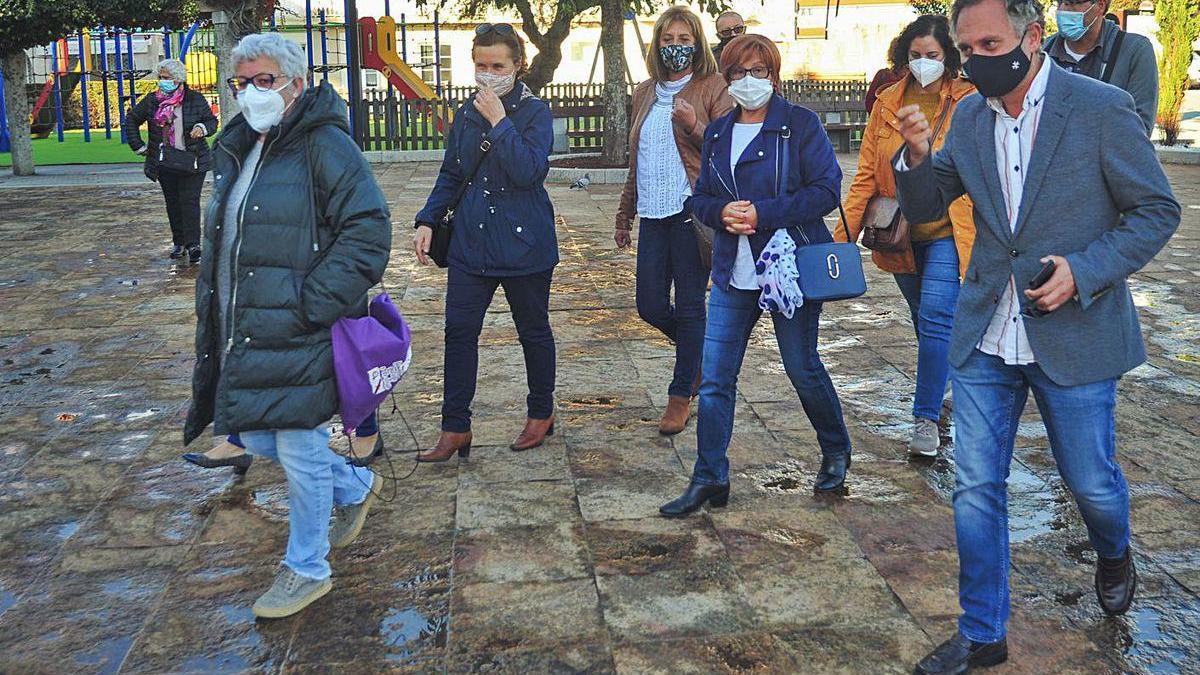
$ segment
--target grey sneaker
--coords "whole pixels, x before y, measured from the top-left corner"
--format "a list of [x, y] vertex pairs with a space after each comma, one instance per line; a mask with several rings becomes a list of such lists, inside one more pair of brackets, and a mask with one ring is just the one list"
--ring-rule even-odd
[[939, 431], [937, 422], [923, 418], [914, 418], [913, 436], [909, 448], [910, 456], [937, 457], [940, 443]]
[[360, 533], [371, 505], [382, 488], [383, 478], [377, 474], [373, 474], [372, 486], [365, 499], [361, 504], [351, 505], [333, 505], [332, 520], [329, 533], [330, 547], [339, 548], [350, 545]]
[[262, 618], [281, 618], [293, 615], [323, 596], [331, 590], [332, 584], [330, 579], [317, 580], [299, 575], [284, 564], [272, 586], [254, 602], [252, 611], [255, 616]]

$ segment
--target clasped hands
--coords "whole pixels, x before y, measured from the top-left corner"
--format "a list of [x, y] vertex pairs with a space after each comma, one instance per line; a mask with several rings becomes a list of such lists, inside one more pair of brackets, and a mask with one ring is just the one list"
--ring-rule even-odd
[[757, 229], [758, 217], [756, 207], [752, 202], [744, 200], [729, 202], [721, 211], [721, 218], [727, 232], [736, 235], [754, 235]]

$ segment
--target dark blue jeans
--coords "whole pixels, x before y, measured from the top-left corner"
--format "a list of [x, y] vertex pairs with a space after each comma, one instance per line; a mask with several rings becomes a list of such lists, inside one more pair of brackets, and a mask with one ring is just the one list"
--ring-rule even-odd
[[1001, 358], [975, 350], [963, 365], [952, 369], [955, 433], [956, 488], [953, 500], [960, 569], [960, 632], [971, 640], [989, 642], [1004, 638], [1009, 610], [1009, 546], [1007, 512], [1007, 480], [1019, 420], [1031, 388], [1045, 426], [1058, 470], [1080, 509], [1092, 546], [1101, 557], [1122, 557], [1130, 540], [1128, 488], [1116, 458], [1115, 419], [1116, 379], [1070, 387], [1058, 385], [1048, 378], [1037, 364], [1024, 366], [1006, 365]]
[[917, 335], [918, 351], [916, 374], [916, 390], [913, 403], [913, 416], [938, 421], [949, 375], [948, 349], [959, 290], [959, 259], [954, 240], [948, 237], [930, 241], [914, 242], [912, 246], [917, 270], [915, 274], [895, 274], [895, 279], [910, 309], [913, 325]]
[[462, 433], [471, 430], [471, 404], [475, 394], [479, 358], [478, 343], [486, 312], [498, 287], [502, 287], [511, 310], [524, 356], [528, 389], [527, 416], [534, 419], [549, 419], [553, 413], [553, 394], [555, 386], [556, 352], [554, 338], [549, 321], [549, 294], [553, 270], [517, 277], [487, 277], [474, 275], [451, 267], [448, 272], [445, 313], [444, 391], [442, 413], [442, 431]]
[[[689, 397], [696, 394], [693, 388], [699, 370], [704, 341], [705, 321], [705, 293], [709, 276], [700, 257], [695, 231], [690, 216], [683, 213], [663, 219], [640, 219], [637, 258], [636, 304], [640, 318], [663, 333], [677, 347], [673, 378], [667, 393], [672, 396]], [[674, 287], [674, 304], [670, 295]]]
[[[372, 413], [358, 428], [354, 430], [356, 437], [366, 437], [378, 433], [378, 428], [377, 413]], [[243, 449], [246, 447], [238, 434], [231, 434], [227, 436], [227, 441], [234, 445]]]
[[[762, 313], [757, 303], [760, 292], [713, 286], [710, 295], [702, 365], [702, 378], [697, 426], [698, 454], [692, 477], [693, 482], [709, 485], [723, 485], [729, 483], [729, 466], [726, 452], [733, 432], [737, 380], [751, 331]], [[823, 456], [836, 456], [851, 452], [851, 445], [837, 394], [816, 350], [821, 303], [804, 303], [789, 320], [776, 312], [771, 315], [784, 368], [817, 435]]]

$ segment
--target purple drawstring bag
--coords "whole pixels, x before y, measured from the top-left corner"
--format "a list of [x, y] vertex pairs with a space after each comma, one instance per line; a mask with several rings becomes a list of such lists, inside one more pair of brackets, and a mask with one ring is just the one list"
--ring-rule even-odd
[[411, 361], [411, 334], [408, 325], [387, 294], [383, 292], [371, 301], [366, 318], [342, 318], [336, 321], [331, 330], [334, 367], [343, 424], [347, 433], [358, 427], [385, 399], [407, 371]]

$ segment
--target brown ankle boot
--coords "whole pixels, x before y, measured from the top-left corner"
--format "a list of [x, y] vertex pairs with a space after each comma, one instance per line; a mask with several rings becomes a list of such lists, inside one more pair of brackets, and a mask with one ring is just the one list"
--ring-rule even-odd
[[668, 404], [660, 422], [659, 429], [661, 434], [668, 435], [674, 435], [683, 431], [689, 418], [691, 397], [669, 396]]
[[554, 415], [549, 418], [539, 419], [527, 418], [525, 427], [515, 441], [509, 446], [512, 451], [525, 451], [542, 445], [546, 437], [554, 435]]
[[434, 449], [426, 452], [419, 453], [416, 458], [418, 462], [429, 463], [438, 463], [447, 461], [457, 453], [461, 459], [468, 459], [471, 447], [472, 437], [472, 432], [459, 433], [443, 431]]

